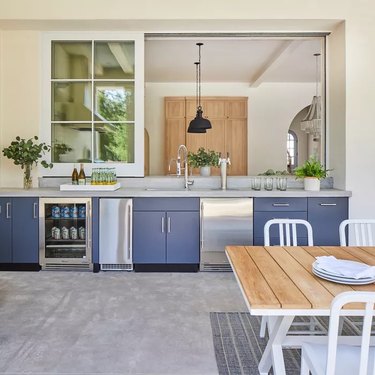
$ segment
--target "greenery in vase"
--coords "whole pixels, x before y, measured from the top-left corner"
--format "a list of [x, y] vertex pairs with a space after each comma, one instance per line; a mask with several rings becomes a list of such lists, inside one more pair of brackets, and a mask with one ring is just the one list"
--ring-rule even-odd
[[327, 172], [330, 170], [326, 170], [322, 164], [315, 158], [314, 157], [310, 157], [302, 166], [295, 168], [294, 172], [295, 178], [314, 177], [321, 179], [327, 177]]
[[190, 152], [188, 154], [188, 164], [193, 168], [197, 168], [207, 166], [216, 166], [217, 168], [219, 161], [219, 153], [212, 150], [207, 150], [207, 151], [202, 147], [200, 147], [196, 153]]
[[[22, 169], [26, 168], [31, 168], [33, 164], [37, 165], [41, 157], [52, 149], [50, 146], [43, 142], [41, 143], [37, 143], [38, 137], [36, 136], [27, 140], [24, 139], [17, 136], [15, 141], [12, 141], [10, 145], [2, 150], [4, 157], [5, 155], [8, 159], [12, 159], [15, 165], [20, 165]], [[48, 163], [43, 159], [40, 163], [43, 167], [48, 168], [52, 168], [54, 164]]]

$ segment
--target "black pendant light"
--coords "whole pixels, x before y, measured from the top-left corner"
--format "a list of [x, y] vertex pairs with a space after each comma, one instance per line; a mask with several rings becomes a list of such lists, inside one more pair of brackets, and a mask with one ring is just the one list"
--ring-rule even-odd
[[206, 133], [206, 130], [212, 128], [211, 124], [209, 120], [203, 117], [203, 112], [201, 104], [201, 47], [204, 43], [195, 43], [198, 47], [199, 53], [199, 61], [195, 62], [196, 68], [196, 93], [197, 111], [196, 116], [190, 123], [187, 131], [190, 133]]

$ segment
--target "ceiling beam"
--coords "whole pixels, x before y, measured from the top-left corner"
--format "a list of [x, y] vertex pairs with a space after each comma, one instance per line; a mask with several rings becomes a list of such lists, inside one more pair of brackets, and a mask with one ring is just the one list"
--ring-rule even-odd
[[291, 40], [289, 41], [285, 41], [282, 46], [273, 53], [270, 57], [263, 65], [254, 75], [252, 81], [249, 86], [255, 88], [259, 86], [265, 80], [267, 73], [277, 68], [282, 62], [286, 56], [290, 54], [301, 44], [301, 40]]
[[109, 42], [108, 45], [110, 50], [118, 62], [125, 74], [132, 74], [133, 72], [133, 66], [129, 57], [126, 52], [122, 48], [120, 44], [120, 43], [113, 42]]

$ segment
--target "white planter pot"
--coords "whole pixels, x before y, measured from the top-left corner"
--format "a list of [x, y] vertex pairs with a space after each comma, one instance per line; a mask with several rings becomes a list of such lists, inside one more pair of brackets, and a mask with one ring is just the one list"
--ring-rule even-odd
[[304, 180], [304, 190], [309, 191], [319, 191], [320, 189], [320, 181], [318, 178], [314, 177], [305, 177]]
[[205, 166], [200, 168], [200, 175], [206, 177], [210, 176], [211, 172], [211, 167], [209, 166]]

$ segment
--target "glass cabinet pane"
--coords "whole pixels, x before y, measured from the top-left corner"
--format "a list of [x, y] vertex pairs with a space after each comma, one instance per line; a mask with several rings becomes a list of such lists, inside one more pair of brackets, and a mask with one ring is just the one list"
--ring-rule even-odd
[[92, 103], [91, 83], [85, 82], [62, 82], [56, 83], [52, 83], [52, 121], [91, 121], [92, 117], [91, 113]]
[[107, 121], [134, 121], [134, 82], [101, 82], [99, 83], [95, 83], [95, 110], [96, 120]]
[[99, 41], [94, 43], [94, 79], [134, 79], [134, 41]]
[[95, 155], [94, 160], [96, 162], [106, 162], [117, 161], [128, 163], [134, 163], [134, 124], [119, 124], [95, 123], [94, 128]]
[[92, 139], [92, 128], [91, 124], [66, 124], [56, 123], [52, 125], [52, 150], [51, 148], [52, 162], [55, 163], [62, 162], [66, 163], [91, 162], [91, 157], [92, 153], [91, 149]]
[[92, 58], [91, 49], [92, 43], [79, 41], [75, 42], [65, 41], [52, 41], [52, 79], [87, 79], [91, 78], [91, 72]]

